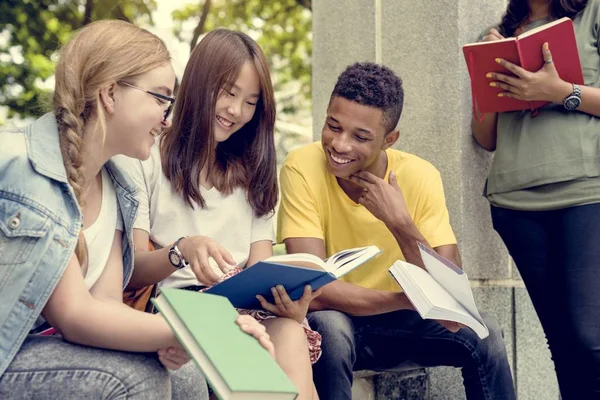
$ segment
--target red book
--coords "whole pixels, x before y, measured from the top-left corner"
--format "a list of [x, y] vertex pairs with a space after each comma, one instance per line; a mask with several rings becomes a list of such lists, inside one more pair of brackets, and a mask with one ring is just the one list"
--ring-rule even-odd
[[488, 86], [492, 79], [485, 77], [488, 72], [499, 72], [511, 75], [509, 71], [495, 62], [495, 58], [501, 58], [520, 66], [528, 71], [535, 72], [542, 68], [544, 64], [542, 49], [543, 43], [548, 42], [553, 61], [560, 77], [570, 83], [583, 84], [583, 77], [572, 20], [565, 17], [526, 32], [516, 37], [496, 41], [472, 43], [463, 46], [463, 51], [470, 77], [473, 108], [474, 115], [477, 116], [476, 109], [481, 113], [501, 112], [532, 109], [536, 109], [550, 103], [545, 101], [535, 101], [531, 102], [496, 96], [504, 89]]

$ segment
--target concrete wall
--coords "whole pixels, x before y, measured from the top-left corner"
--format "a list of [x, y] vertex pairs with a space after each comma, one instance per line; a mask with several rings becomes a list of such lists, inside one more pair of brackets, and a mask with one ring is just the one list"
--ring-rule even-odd
[[[314, 138], [319, 139], [330, 94], [337, 77], [347, 65], [359, 61], [372, 61], [386, 64], [403, 78], [405, 93], [405, 106], [401, 120], [398, 148], [418, 155], [434, 164], [442, 174], [452, 224], [458, 239], [465, 269], [470, 277], [480, 309], [496, 314], [505, 332], [507, 347], [520, 399], [553, 400], [558, 398], [556, 379], [540, 325], [520, 279], [501, 241], [491, 226], [488, 203], [481, 194], [492, 156], [476, 147], [470, 135], [471, 108], [468, 77], [461, 49], [462, 44], [475, 40], [484, 29], [498, 22], [506, 6], [505, 0], [313, 0], [313, 96]], [[464, 397], [459, 370], [444, 367], [428, 370], [426, 397], [432, 399], [459, 399]], [[403, 398], [401, 394], [387, 398]]]

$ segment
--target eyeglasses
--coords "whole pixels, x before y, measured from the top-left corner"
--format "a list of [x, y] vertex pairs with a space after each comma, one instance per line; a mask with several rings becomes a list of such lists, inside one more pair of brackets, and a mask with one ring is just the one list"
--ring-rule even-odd
[[170, 102], [167, 108], [164, 112], [164, 117], [163, 121], [166, 121], [172, 111], [174, 103], [176, 99], [173, 97], [168, 96], [158, 93], [147, 90], [123, 81], [119, 81], [116, 83], [126, 86], [142, 91], [146, 93], [163, 102]]

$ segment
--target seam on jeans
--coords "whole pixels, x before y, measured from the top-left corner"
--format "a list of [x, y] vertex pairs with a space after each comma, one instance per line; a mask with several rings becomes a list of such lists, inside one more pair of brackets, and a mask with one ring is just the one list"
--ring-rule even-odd
[[[466, 347], [470, 352], [472, 358], [479, 364], [477, 369], [484, 397], [488, 400], [493, 400], [493, 398], [490, 394], [487, 388], [489, 383], [486, 378], [484, 371], [482, 369], [481, 360], [474, 347], [469, 343], [459, 337], [450, 336], [442, 337], [441, 336], [425, 334], [418, 337], [426, 339], [446, 340], [458, 343]], [[399, 329], [390, 330], [389, 328], [384, 329], [371, 326], [367, 326], [370, 333], [375, 333], [383, 336], [396, 337], [396, 333], [405, 334], [408, 336], [418, 336], [412, 331], [407, 331]], [[358, 336], [363, 331], [367, 331], [366, 327], [361, 327], [355, 330], [355, 336]]]
[[25, 375], [31, 374], [35, 375], [40, 373], [45, 374], [56, 372], [95, 372], [103, 376], [108, 376], [116, 380], [119, 385], [123, 388], [123, 392], [127, 395], [126, 399], [129, 395], [129, 391], [127, 385], [118, 377], [112, 373], [96, 369], [90, 368], [60, 368], [58, 369], [46, 369], [26, 370], [6, 371], [2, 376], [3, 378], [8, 376], [12, 374], [17, 375]]

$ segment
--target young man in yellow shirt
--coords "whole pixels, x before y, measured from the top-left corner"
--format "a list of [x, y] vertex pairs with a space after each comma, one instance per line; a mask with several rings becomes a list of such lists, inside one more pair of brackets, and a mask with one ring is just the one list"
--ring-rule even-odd
[[338, 281], [325, 286], [322, 295], [311, 302], [310, 324], [323, 336], [322, 357], [314, 366], [314, 379], [321, 400], [351, 400], [352, 370], [384, 370], [406, 365], [429, 367], [443, 365], [461, 367], [468, 399], [515, 399], [515, 393], [500, 327], [494, 319], [483, 315], [491, 334], [483, 341], [471, 330], [446, 321], [422, 320], [387, 271], [395, 260], [400, 259], [423, 266], [416, 242], [425, 244], [460, 266], [460, 256], [449, 220], [440, 173], [431, 164], [415, 156], [391, 148], [400, 135], [397, 127], [403, 104], [402, 82], [389, 68], [371, 63], [357, 63], [347, 68], [340, 76], [332, 93], [320, 143], [314, 143], [290, 153], [282, 168], [280, 176], [282, 197], [278, 218], [278, 240], [284, 242], [288, 253], [310, 253], [325, 258], [343, 249], [376, 244], [384, 253]]

